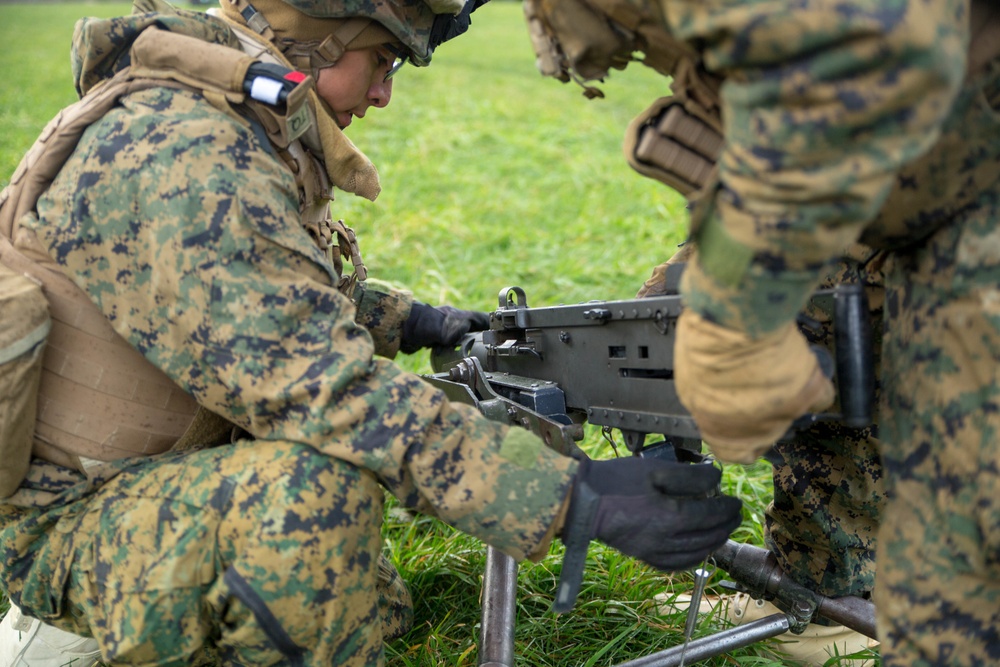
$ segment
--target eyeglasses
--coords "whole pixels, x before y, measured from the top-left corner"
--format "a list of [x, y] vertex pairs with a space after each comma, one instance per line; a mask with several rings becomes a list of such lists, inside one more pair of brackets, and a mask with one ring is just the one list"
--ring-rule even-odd
[[[383, 46], [391, 54], [392, 58], [384, 58], [386, 63], [392, 63], [383, 79], [384, 82], [388, 82], [402, 67], [406, 62], [408, 58], [408, 54], [401, 49], [394, 45], [387, 44]], [[380, 58], [384, 57], [380, 53]]]

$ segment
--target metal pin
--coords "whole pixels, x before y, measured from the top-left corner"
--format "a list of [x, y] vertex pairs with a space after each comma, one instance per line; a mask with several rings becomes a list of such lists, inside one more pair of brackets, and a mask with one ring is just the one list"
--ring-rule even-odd
[[715, 572], [715, 568], [709, 569], [706, 562], [694, 570], [694, 588], [692, 592], [690, 603], [687, 614], [684, 635], [684, 642], [681, 653], [679, 667], [684, 667], [685, 663], [686, 652], [695, 628], [697, 624], [698, 615], [700, 611], [700, 604], [707, 582]]

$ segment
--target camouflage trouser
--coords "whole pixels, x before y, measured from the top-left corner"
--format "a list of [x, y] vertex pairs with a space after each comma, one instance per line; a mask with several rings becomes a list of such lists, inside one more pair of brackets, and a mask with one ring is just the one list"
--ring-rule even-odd
[[882, 456], [890, 493], [879, 534], [878, 575], [875, 596], [884, 665], [1000, 665], [1000, 378], [1000, 194], [995, 191], [982, 196], [977, 205], [915, 249], [896, 255], [886, 267], [886, 315], [889, 319], [884, 347], [883, 370]]
[[26, 612], [68, 630], [96, 637], [106, 660], [119, 664], [183, 664], [208, 661], [250, 665], [297, 664], [370, 666], [383, 664], [382, 638], [407, 630], [412, 611], [407, 590], [393, 568], [380, 557], [383, 491], [371, 475], [302, 446], [281, 442], [243, 442], [230, 446], [145, 460], [127, 468], [96, 489], [64, 495], [68, 501], [44, 510], [20, 510], [0, 505], [1, 585]]
[[[775, 450], [779, 456], [773, 471], [774, 499], [767, 509], [765, 538], [769, 549], [775, 553], [784, 571], [800, 584], [816, 592], [833, 597], [849, 595], [865, 596], [871, 593], [875, 579], [875, 551], [880, 512], [885, 496], [877, 426], [864, 429], [852, 429], [836, 423], [821, 422], [796, 434], [792, 441], [776, 443]], [[876, 385], [874, 423], [878, 423], [879, 378], [883, 291], [879, 255], [857, 244], [835, 271], [824, 280], [820, 288], [830, 288], [840, 283], [861, 281], [866, 285], [871, 311]], [[810, 343], [834, 351], [832, 314], [810, 304], [805, 313], [821, 326], [803, 329]]]
[[799, 583], [816, 592], [829, 596], [868, 595], [875, 583], [875, 550], [880, 507], [885, 498], [878, 452], [878, 441], [872, 434], [873, 429], [858, 431], [831, 424], [820, 424], [798, 434], [793, 441], [775, 446], [784, 462], [773, 469], [774, 499], [766, 511], [766, 543], [778, 558], [783, 570]]

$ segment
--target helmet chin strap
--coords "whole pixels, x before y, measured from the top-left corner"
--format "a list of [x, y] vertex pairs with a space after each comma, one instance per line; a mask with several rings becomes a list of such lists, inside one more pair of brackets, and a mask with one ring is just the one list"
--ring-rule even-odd
[[269, 41], [275, 42], [276, 36], [270, 25], [263, 15], [247, 0], [228, 0], [230, 4], [234, 5], [249, 28]]
[[346, 20], [330, 35], [320, 42], [313, 41], [303, 42], [290, 39], [281, 39], [277, 44], [287, 58], [300, 70], [310, 72], [317, 79], [318, 70], [336, 64], [344, 54], [347, 46], [371, 23], [371, 19], [364, 17], [357, 17]]
[[332, 66], [342, 57], [347, 45], [352, 41], [371, 23], [372, 19], [365, 17], [357, 17], [346, 19], [338, 26], [334, 32], [321, 41], [302, 42], [287, 38], [278, 38], [269, 22], [248, 0], [229, 0], [237, 9], [249, 28], [277, 46], [293, 65], [300, 71], [309, 73], [317, 79], [319, 69]]

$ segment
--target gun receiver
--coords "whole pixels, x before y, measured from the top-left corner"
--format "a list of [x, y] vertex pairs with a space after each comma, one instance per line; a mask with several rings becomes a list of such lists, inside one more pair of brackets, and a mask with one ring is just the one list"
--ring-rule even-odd
[[[523, 288], [510, 286], [499, 293], [499, 307], [491, 315], [491, 329], [464, 337], [457, 350], [431, 355], [435, 374], [427, 379], [457, 399], [478, 404], [486, 398], [503, 401], [510, 421], [524, 425], [523, 421], [546, 422], [546, 440], [560, 450], [569, 454], [575, 449], [565, 441], [582, 438], [581, 422], [620, 430], [630, 452], [642, 452], [647, 434], [659, 434], [665, 443], [691, 451], [700, 451], [701, 441], [697, 425], [677, 397], [674, 381], [674, 335], [683, 304], [679, 295], [616, 301], [597, 301], [580, 304], [529, 308]], [[806, 415], [793, 426], [801, 429], [819, 420], [837, 420], [855, 428], [870, 424], [874, 389], [871, 334], [865, 293], [860, 285], [847, 284], [815, 293], [813, 301], [834, 315], [835, 359], [823, 348], [813, 347], [827, 375], [836, 375], [841, 412]], [[471, 380], [480, 396], [447, 385], [455, 382], [469, 388]]]
[[[677, 398], [673, 382], [673, 333], [681, 307], [680, 297], [670, 296], [644, 300], [604, 302], [528, 309], [524, 290], [513, 286], [500, 292], [500, 307], [491, 314], [491, 330], [467, 336], [450, 358], [441, 353], [431, 358], [436, 370], [447, 371], [458, 366], [463, 371], [435, 374], [434, 379], [466, 378], [469, 359], [475, 359], [487, 383], [497, 395], [564, 427], [584, 422], [620, 429], [633, 452], [642, 445], [640, 433], [669, 433], [677, 441], [698, 439], [698, 429]], [[559, 429], [577, 440], [582, 433], [580, 429]]]

